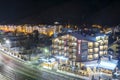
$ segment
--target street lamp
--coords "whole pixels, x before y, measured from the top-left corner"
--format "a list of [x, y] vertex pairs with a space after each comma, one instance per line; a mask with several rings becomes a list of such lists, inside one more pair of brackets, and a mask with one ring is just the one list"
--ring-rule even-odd
[[45, 56], [47, 56], [48, 58], [49, 53], [47, 52], [49, 52], [48, 48], [45, 48], [44, 51]]
[[8, 49], [10, 53], [10, 40], [6, 40], [5, 42], [8, 46]]
[[5, 40], [6, 44], [10, 44], [10, 40], [6, 40], [6, 42]]
[[49, 52], [47, 48], [44, 49], [45, 53], [48, 53]]

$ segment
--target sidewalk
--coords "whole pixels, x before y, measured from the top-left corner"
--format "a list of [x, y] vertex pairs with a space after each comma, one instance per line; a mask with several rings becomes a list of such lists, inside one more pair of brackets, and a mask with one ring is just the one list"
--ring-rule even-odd
[[74, 77], [83, 79], [88, 80], [89, 80], [89, 77], [77, 75], [78, 74], [70, 73], [65, 71], [57, 70], [58, 73], [61, 73], [66, 75], [66, 74]]

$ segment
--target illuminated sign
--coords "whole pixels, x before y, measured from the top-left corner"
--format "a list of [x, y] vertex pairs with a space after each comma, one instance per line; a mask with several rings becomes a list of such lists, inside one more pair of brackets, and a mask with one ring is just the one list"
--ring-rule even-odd
[[78, 54], [80, 54], [81, 50], [80, 52], [81, 46], [81, 40], [78, 40]]

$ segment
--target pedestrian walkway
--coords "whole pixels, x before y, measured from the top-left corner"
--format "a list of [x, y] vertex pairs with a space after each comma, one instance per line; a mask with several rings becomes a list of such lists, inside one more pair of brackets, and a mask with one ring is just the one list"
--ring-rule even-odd
[[56, 71], [63, 74], [65, 74], [78, 78], [82, 79], [89, 80], [89, 77], [79, 75], [72, 73], [64, 71], [58, 70]]
[[0, 75], [0, 80], [12, 80], [6, 77], [1, 74]]

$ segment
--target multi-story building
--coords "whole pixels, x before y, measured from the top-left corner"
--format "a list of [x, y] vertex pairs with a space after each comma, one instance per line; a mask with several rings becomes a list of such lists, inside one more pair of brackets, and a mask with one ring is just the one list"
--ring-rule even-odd
[[[60, 32], [60, 30], [62, 27], [62, 25], [57, 26], [51, 25], [0, 25], [0, 30], [3, 30], [7, 32], [7, 31], [11, 31], [14, 32], [14, 31], [26, 33], [31, 33], [35, 30], [38, 30], [39, 33], [44, 34], [49, 36], [53, 35], [54, 31]], [[56, 28], [55, 29], [55, 27], [56, 27]]]
[[4, 38], [3, 36], [3, 42], [2, 43], [4, 44], [2, 44], [5, 50], [9, 50], [13, 52], [20, 53], [24, 53], [23, 50], [23, 48], [25, 48], [27, 44], [28, 40], [27, 42], [27, 36], [22, 33], [16, 33], [16, 34], [11, 32], [7, 32], [3, 34]]
[[60, 59], [63, 60], [61, 59], [66, 59], [66, 61], [60, 61], [62, 62], [60, 63], [65, 62], [66, 65], [68, 63], [73, 65], [74, 64], [76, 63], [74, 62], [81, 62], [94, 60], [99, 59], [99, 57], [107, 54], [108, 42], [108, 37], [104, 34], [99, 33], [93, 34], [84, 34], [86, 33], [82, 34], [77, 32], [73, 32], [62, 36], [56, 37], [58, 38], [53, 39], [52, 44], [52, 54], [56, 55], [54, 56], [59, 56]]

